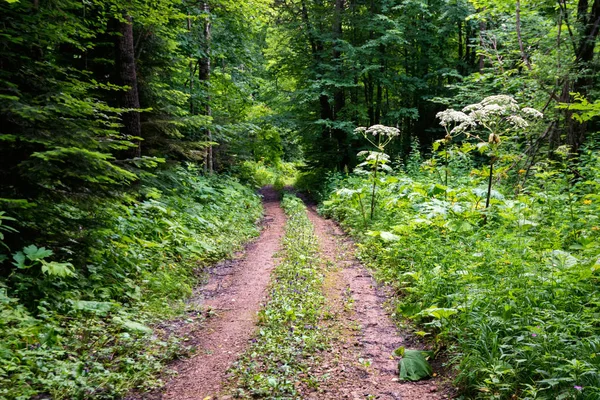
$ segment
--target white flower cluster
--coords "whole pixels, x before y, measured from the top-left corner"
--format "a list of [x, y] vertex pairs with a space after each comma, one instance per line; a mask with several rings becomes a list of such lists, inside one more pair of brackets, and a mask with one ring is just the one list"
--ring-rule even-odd
[[507, 95], [496, 95], [487, 97], [480, 102], [466, 106], [462, 111], [469, 114], [470, 117], [475, 120], [488, 120], [493, 117], [505, 115], [508, 113], [514, 113], [519, 111], [519, 106], [515, 99]]
[[385, 126], [380, 124], [369, 127], [370, 128], [362, 127], [356, 128], [355, 131], [357, 133], [376, 136], [396, 137], [400, 135], [400, 130], [394, 127]]
[[525, 128], [529, 126], [529, 123], [526, 121], [521, 117], [517, 115], [511, 115], [507, 117], [506, 116], [506, 120], [513, 126], [517, 128], [521, 128], [521, 129]]
[[448, 109], [441, 112], [436, 113], [436, 118], [440, 119], [440, 125], [445, 127], [446, 126], [453, 123], [460, 124], [466, 122], [472, 123], [472, 119], [468, 115], [463, 112], [452, 109]]
[[[447, 135], [445, 140], [452, 141], [452, 135], [464, 132], [471, 128], [481, 125], [491, 131], [488, 143], [500, 143], [500, 138], [496, 131], [501, 124], [508, 124], [511, 128], [524, 129], [528, 127], [530, 123], [525, 119], [542, 118], [544, 114], [533, 108], [527, 107], [520, 109], [519, 105], [513, 97], [506, 95], [497, 95], [487, 97], [480, 102], [466, 106], [460, 111], [450, 109], [437, 113], [436, 116], [440, 121], [440, 125], [446, 129]], [[452, 130], [448, 131], [448, 127], [451, 123], [456, 125]]]
[[495, 95], [487, 97], [481, 101], [481, 106], [495, 105], [499, 106], [506, 110], [509, 110], [515, 112], [519, 110], [519, 106], [517, 102], [513, 97], [506, 95]]
[[543, 113], [533, 108], [527, 107], [524, 108], [520, 111], [527, 116], [534, 118], [541, 118], [543, 117]]
[[365, 157], [366, 155], [365, 161], [377, 161], [381, 163], [386, 163], [390, 161], [390, 156], [383, 152], [371, 151], [362, 151], [357, 154], [357, 156], [361, 157]]

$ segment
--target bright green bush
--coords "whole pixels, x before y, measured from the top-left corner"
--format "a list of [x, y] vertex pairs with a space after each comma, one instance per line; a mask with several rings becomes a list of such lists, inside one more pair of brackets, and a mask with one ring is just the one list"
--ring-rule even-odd
[[268, 165], [261, 161], [257, 162], [251, 161], [244, 161], [235, 171], [242, 181], [257, 188], [258, 188], [268, 185], [272, 185], [276, 186], [280, 189], [287, 185], [291, 185], [294, 183], [297, 173], [297, 168], [296, 163], [280, 162], [275, 165]]
[[535, 167], [535, 178], [516, 196], [512, 187], [493, 189], [490, 209], [484, 211], [486, 194], [485, 173], [454, 179], [456, 185], [447, 188], [433, 179], [416, 181], [404, 175], [388, 175], [380, 180], [379, 203], [383, 208], [367, 226], [361, 212], [360, 195], [369, 189], [369, 180], [356, 176], [346, 178], [323, 204], [322, 211], [339, 220], [359, 238], [361, 258], [376, 270], [379, 279], [399, 290], [396, 316], [412, 319], [419, 327], [420, 332], [441, 350], [447, 347], [456, 370], [457, 380], [467, 399], [600, 399], [600, 245], [598, 179], [600, 175], [600, 158], [592, 151], [586, 153], [581, 173], [585, 176], [577, 180], [565, 165], [540, 164]]
[[35, 262], [25, 259], [28, 269], [15, 268], [8, 278], [0, 281], [0, 398], [27, 399], [40, 394], [56, 399], [116, 398], [132, 387], [146, 389], [160, 384], [155, 377], [166, 361], [182, 350], [177, 338], [153, 326], [153, 322], [183, 311], [183, 300], [189, 295], [202, 267], [233, 252], [247, 239], [257, 234], [255, 223], [261, 216], [260, 199], [249, 189], [226, 177], [202, 177], [194, 167], [178, 167], [159, 173], [155, 178], [147, 178], [140, 190], [145, 199], [131, 202], [129, 206], [122, 203], [104, 204], [106, 212], [113, 216], [102, 226], [98, 226], [88, 233], [90, 246], [85, 260], [75, 257], [67, 268], [73, 273], [63, 274], [43, 272], [43, 263], [57, 263], [45, 249], [28, 248], [22, 254], [39, 255], [43, 261]]

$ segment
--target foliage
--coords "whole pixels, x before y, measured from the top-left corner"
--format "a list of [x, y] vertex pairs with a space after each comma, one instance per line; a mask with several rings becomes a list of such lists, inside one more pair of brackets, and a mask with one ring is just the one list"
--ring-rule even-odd
[[[391, 143], [393, 139], [399, 136], [400, 132], [397, 128], [380, 125], [375, 125], [368, 128], [360, 127], [355, 130], [356, 133], [361, 133], [367, 141], [377, 149], [377, 151], [362, 151], [358, 153], [358, 157], [364, 157], [364, 160], [357, 168], [368, 166], [372, 175], [372, 185], [370, 205], [370, 219], [373, 219], [376, 205], [376, 192], [378, 180], [378, 172], [390, 171], [391, 169], [387, 164], [390, 162], [389, 157], [385, 152], [385, 147]], [[363, 216], [366, 224], [366, 216], [363, 209]], [[363, 205], [361, 199], [361, 207]]]
[[[437, 114], [437, 118], [441, 120], [440, 124], [444, 127], [446, 134], [445, 138], [434, 143], [434, 151], [439, 147], [440, 143], [444, 143], [445, 169], [445, 179], [444, 184], [448, 186], [448, 165], [449, 145], [454, 137], [464, 134], [467, 138], [474, 137], [478, 142], [475, 147], [482, 153], [486, 152], [489, 158], [489, 174], [486, 201], [486, 209], [490, 205], [493, 177], [493, 167], [499, 155], [498, 149], [503, 137], [508, 136], [513, 139], [531, 124], [526, 119], [542, 118], [543, 114], [535, 109], [528, 107], [521, 108], [515, 99], [506, 95], [497, 95], [487, 97], [480, 102], [466, 106], [461, 112], [449, 109]], [[472, 135], [470, 131], [479, 127], [485, 130], [489, 135], [487, 140], [483, 139], [478, 135]], [[472, 149], [467, 146], [462, 147], [468, 151]], [[455, 125], [450, 129], [448, 128], [451, 124]]]
[[146, 180], [140, 189], [146, 199], [117, 207], [113, 204], [104, 205], [111, 216], [104, 225], [94, 228], [89, 234], [95, 244], [84, 260], [76, 256], [72, 262], [59, 262], [51, 250], [31, 245], [15, 253], [13, 259], [17, 268], [5, 279], [0, 280], [0, 334], [3, 338], [0, 348], [0, 396], [8, 398], [28, 398], [43, 394], [55, 398], [114, 398], [131, 388], [148, 389], [161, 384], [155, 377], [165, 362], [183, 350], [178, 337], [170, 337], [152, 324], [182, 310], [182, 300], [189, 296], [199, 270], [205, 265], [229, 254], [257, 232], [255, 224], [261, 213], [258, 197], [233, 179], [200, 177], [195, 167], [167, 169]]
[[487, 223], [483, 225], [480, 212], [484, 208], [486, 174], [459, 175], [460, 169], [453, 171], [458, 177], [449, 188], [437, 182], [434, 176], [419, 174], [417, 181], [399, 172], [382, 180], [379, 193], [383, 211], [365, 228], [356, 193], [368, 189], [370, 182], [359, 176], [350, 176], [338, 182], [338, 187], [323, 204], [322, 211], [338, 219], [359, 238], [361, 258], [377, 271], [378, 278], [396, 289], [399, 294], [396, 312], [397, 317], [410, 319], [427, 331], [438, 350], [446, 348], [456, 369], [458, 383], [467, 398], [490, 399], [547, 399], [566, 398], [593, 399], [600, 396], [599, 330], [597, 325], [600, 250], [599, 244], [597, 180], [600, 173], [600, 160], [593, 149], [585, 150], [585, 161], [575, 175], [568, 160], [556, 163], [541, 161], [533, 167], [534, 175], [523, 190], [514, 191], [515, 180], [505, 178], [492, 194]]
[[290, 185], [294, 182], [297, 171], [297, 164], [284, 162], [273, 165], [267, 165], [263, 162], [244, 161], [238, 168], [234, 169], [235, 173], [239, 176], [242, 181], [254, 187], [259, 188], [268, 185], [275, 185], [278, 190], [281, 190], [285, 185]]
[[270, 292], [270, 300], [259, 313], [259, 330], [255, 341], [234, 368], [238, 390], [236, 394], [244, 398], [261, 397], [273, 397], [298, 398], [297, 385], [302, 382], [312, 387], [318, 383], [308, 367], [313, 364], [320, 351], [325, 350], [327, 343], [327, 333], [318, 325], [323, 313], [324, 297], [321, 289], [324, 279], [318, 254], [318, 244], [304, 206], [300, 200], [294, 196], [285, 194], [282, 204], [288, 218], [284, 240], [284, 257], [274, 271], [274, 279]]
[[410, 350], [402, 347], [394, 352], [396, 354], [402, 357], [399, 363], [399, 376], [402, 381], [417, 381], [432, 376], [433, 371], [427, 360], [430, 355], [429, 352], [418, 350]]

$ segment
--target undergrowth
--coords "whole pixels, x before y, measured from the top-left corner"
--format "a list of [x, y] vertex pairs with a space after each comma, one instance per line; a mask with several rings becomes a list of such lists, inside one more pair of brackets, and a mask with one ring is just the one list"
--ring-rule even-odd
[[287, 186], [292, 185], [296, 179], [298, 164], [289, 162], [277, 162], [268, 164], [263, 161], [245, 161], [237, 167], [233, 169], [243, 182], [254, 187], [259, 188], [268, 185], [273, 185], [275, 189], [280, 190]]
[[457, 382], [468, 399], [600, 399], [600, 393], [600, 245], [598, 179], [600, 172], [600, 160], [594, 152], [588, 151], [576, 178], [566, 165], [539, 164], [534, 167], [529, 184], [516, 193], [507, 178], [491, 192], [491, 206], [486, 210], [485, 170], [463, 174], [463, 164], [449, 165], [452, 179], [447, 187], [425, 171], [417, 171], [409, 177], [399, 170], [379, 178], [378, 207], [372, 220], [366, 218], [361, 206], [369, 197], [372, 179], [354, 175], [336, 179], [337, 188], [322, 205], [322, 212], [337, 219], [359, 239], [361, 258], [377, 271], [378, 278], [398, 290], [397, 317], [412, 319], [417, 325], [416, 333], [429, 339], [439, 351], [446, 350], [455, 365]]
[[166, 362], [183, 349], [179, 340], [153, 327], [153, 323], [181, 312], [202, 267], [229, 254], [258, 232], [255, 224], [263, 212], [257, 195], [231, 178], [200, 176], [196, 167], [168, 169], [151, 178], [147, 178], [140, 189], [143, 199], [103, 204], [103, 223], [85, 232], [87, 247], [79, 246], [83, 255], [75, 254], [66, 260], [57, 257], [69, 253], [47, 250], [37, 243], [12, 254], [13, 272], [0, 280], [0, 399], [61, 399], [116, 398], [133, 388], [143, 391], [162, 384], [155, 377]]
[[316, 387], [318, 382], [308, 369], [314, 362], [315, 354], [327, 347], [327, 334], [319, 327], [319, 321], [322, 316], [325, 299], [322, 290], [324, 276], [321, 270], [317, 241], [303, 204], [297, 197], [286, 194], [283, 199], [282, 205], [288, 217], [283, 245], [283, 258], [275, 270], [269, 302], [259, 313], [259, 331], [254, 343], [234, 367], [237, 391], [236, 395], [242, 397], [299, 398], [298, 386]]

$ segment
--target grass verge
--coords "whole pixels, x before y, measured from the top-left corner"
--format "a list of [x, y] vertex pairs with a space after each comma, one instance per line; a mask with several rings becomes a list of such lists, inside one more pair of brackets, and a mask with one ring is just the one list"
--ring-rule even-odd
[[327, 333], [318, 326], [324, 312], [325, 299], [322, 289], [324, 278], [321, 261], [318, 257], [318, 243], [303, 203], [294, 196], [286, 194], [283, 199], [282, 205], [288, 217], [284, 242], [284, 251], [283, 258], [275, 270], [269, 301], [259, 314], [259, 332], [253, 344], [234, 367], [236, 395], [242, 397], [299, 398], [299, 388], [304, 386], [313, 387], [319, 386], [317, 378], [310, 373], [309, 366], [315, 364], [315, 358], [319, 351], [327, 347]]

